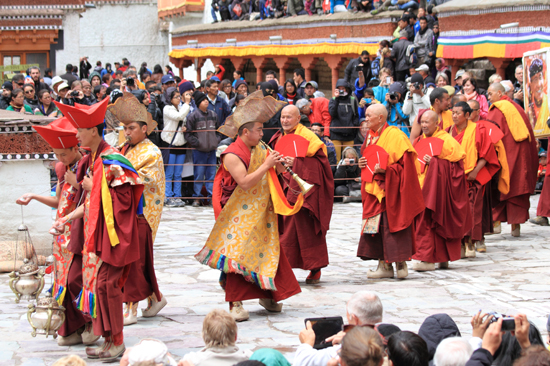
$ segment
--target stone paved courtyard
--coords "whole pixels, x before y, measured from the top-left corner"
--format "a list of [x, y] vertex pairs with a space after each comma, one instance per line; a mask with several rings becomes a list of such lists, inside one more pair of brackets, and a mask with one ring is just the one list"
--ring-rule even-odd
[[[285, 301], [282, 314], [269, 314], [255, 301], [246, 301], [245, 306], [250, 312], [250, 320], [239, 324], [238, 347], [253, 349], [268, 347], [280, 349], [292, 362], [295, 347], [299, 345], [298, 334], [303, 327], [304, 319], [310, 317], [345, 315], [345, 303], [352, 294], [360, 290], [370, 290], [378, 293], [384, 305], [384, 321], [393, 323], [405, 330], [417, 331], [424, 318], [432, 314], [446, 312], [457, 322], [463, 336], [471, 336], [470, 317], [479, 310], [501, 312], [507, 314], [523, 312], [546, 334], [545, 325], [550, 308], [550, 227], [540, 227], [530, 224], [522, 225], [521, 238], [511, 238], [509, 225], [502, 225], [502, 234], [487, 236], [487, 254], [478, 254], [477, 258], [451, 263], [449, 270], [419, 273], [411, 270], [407, 280], [367, 280], [365, 271], [375, 266], [375, 261], [363, 262], [355, 257], [361, 221], [361, 205], [357, 203], [335, 205], [328, 239], [330, 264], [322, 273], [322, 283], [313, 286], [305, 285], [306, 271], [296, 270], [296, 275], [302, 287], [302, 293]], [[168, 305], [156, 318], [140, 319], [137, 324], [125, 328], [125, 343], [128, 348], [143, 338], [152, 337], [164, 341], [176, 359], [203, 346], [200, 333], [204, 315], [214, 308], [228, 308], [218, 282], [219, 272], [198, 263], [193, 257], [202, 247], [214, 222], [213, 209], [185, 207], [165, 209], [155, 246], [155, 257], [157, 276], [161, 291], [168, 298]], [[13, 295], [8, 285], [8, 274], [0, 274], [0, 365], [49, 365], [66, 354], [77, 354], [85, 358], [84, 346], [65, 348], [58, 347], [52, 338], [30, 337], [31, 328], [26, 319], [27, 302], [15, 304]], [[531, 216], [535, 214], [538, 196], [533, 196]]]

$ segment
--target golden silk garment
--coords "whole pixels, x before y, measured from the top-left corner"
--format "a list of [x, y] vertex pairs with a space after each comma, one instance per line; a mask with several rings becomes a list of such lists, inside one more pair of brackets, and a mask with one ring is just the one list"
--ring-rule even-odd
[[[438, 138], [444, 141], [441, 154], [436, 157], [451, 162], [457, 162], [461, 160], [465, 159], [466, 155], [465, 151], [457, 141], [448, 133], [444, 130], [437, 129], [431, 137]], [[418, 175], [421, 188], [423, 188], [424, 181], [428, 170], [430, 165], [427, 165], [423, 173], [420, 171]], [[424, 158], [419, 156], [419, 160]], [[426, 138], [425, 133], [422, 137]]]
[[543, 96], [543, 101], [541, 107], [538, 109], [537, 118], [533, 131], [536, 136], [541, 135], [550, 135], [550, 128], [547, 124], [547, 121], [550, 115], [548, 104], [548, 97], [545, 93]]
[[[417, 172], [420, 172], [420, 164], [417, 159], [417, 154], [406, 134], [402, 132], [399, 128], [392, 126], [386, 126], [378, 139], [375, 143], [370, 143], [370, 136], [368, 136], [366, 146], [375, 144], [381, 147], [389, 154], [387, 167], [399, 161], [407, 151], [413, 153], [415, 163]], [[376, 196], [379, 202], [381, 203], [386, 194], [384, 190], [379, 186], [375, 179], [371, 182], [365, 182], [365, 191], [369, 194]]]
[[[195, 257], [198, 261], [211, 267], [227, 273], [234, 273], [242, 275], [247, 281], [254, 283], [264, 290], [276, 291], [274, 280], [278, 267], [280, 251], [277, 214], [273, 204], [270, 185], [270, 175], [268, 171], [255, 186], [245, 190], [237, 186], [218, 216], [215, 224], [204, 247]], [[263, 163], [267, 154], [266, 148], [261, 144], [252, 149], [252, 154], [248, 170], [248, 174], [255, 172]]]
[[158, 147], [152, 143], [148, 138], [133, 146], [129, 147], [125, 153], [125, 157], [130, 161], [137, 172], [144, 186], [143, 194], [145, 202], [145, 206], [143, 209], [143, 213], [152, 231], [153, 242], [154, 240], [160, 223], [165, 196], [165, 175], [162, 155]]
[[516, 108], [512, 103], [506, 100], [501, 100], [492, 104], [491, 109], [496, 108], [500, 110], [503, 114], [506, 120], [508, 126], [513, 137], [516, 142], [520, 142], [528, 138], [531, 139], [529, 131], [521, 115]]
[[[445, 130], [450, 127], [454, 124], [452, 117], [452, 111], [447, 110], [447, 111], [442, 112], [441, 116], [438, 115], [438, 125], [439, 129], [444, 131]], [[433, 107], [430, 107], [430, 110], [435, 111]]]

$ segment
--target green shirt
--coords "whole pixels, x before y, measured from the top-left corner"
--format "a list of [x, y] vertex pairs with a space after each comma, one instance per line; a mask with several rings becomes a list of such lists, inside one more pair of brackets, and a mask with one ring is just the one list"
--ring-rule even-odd
[[[27, 112], [33, 114], [32, 108], [29, 106], [25, 104], [24, 106], [25, 112]], [[8, 105], [8, 108], [5, 109], [9, 111], [14, 111], [19, 112], [14, 109], [12, 105], [10, 105], [9, 107]]]

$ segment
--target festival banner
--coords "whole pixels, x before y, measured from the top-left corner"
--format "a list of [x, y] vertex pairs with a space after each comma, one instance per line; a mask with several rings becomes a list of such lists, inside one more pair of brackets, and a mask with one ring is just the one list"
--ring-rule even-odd
[[546, 137], [550, 136], [548, 97], [550, 90], [548, 80], [548, 63], [550, 59], [550, 48], [545, 48], [539, 50], [527, 52], [523, 54], [524, 102], [525, 110], [528, 116], [536, 137]]

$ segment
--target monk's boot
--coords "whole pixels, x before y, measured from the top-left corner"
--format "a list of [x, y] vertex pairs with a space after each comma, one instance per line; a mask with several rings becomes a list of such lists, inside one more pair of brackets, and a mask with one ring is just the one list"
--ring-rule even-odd
[[137, 323], [137, 308], [139, 303], [137, 302], [127, 302], [129, 303], [124, 303], [125, 308], [124, 311], [124, 326], [132, 325]]
[[317, 270], [311, 270], [309, 274], [306, 279], [306, 284], [318, 284], [320, 281], [321, 274], [321, 270], [319, 269]]
[[278, 303], [272, 299], [262, 298], [264, 299], [259, 299], [259, 304], [267, 310], [271, 312], [281, 312], [282, 310], [283, 305], [282, 303]]
[[462, 259], [466, 258], [465, 253], [465, 243], [461, 243], [461, 259]]
[[438, 264], [438, 268], [441, 269], [449, 269], [449, 262], [447, 261], [445, 262], [441, 262]]
[[480, 240], [482, 241], [477, 241], [476, 244], [476, 248], [477, 252], [483, 253], [487, 252], [486, 251], [485, 239]]
[[142, 309], [142, 316], [147, 318], [156, 316], [167, 304], [167, 301], [165, 296], [161, 294], [161, 299], [159, 302], [155, 294], [153, 293], [152, 295], [147, 298], [148, 302], [148, 306], [146, 309]]
[[92, 322], [90, 322], [85, 324], [82, 334], [81, 333], [82, 339], [82, 343], [85, 345], [92, 345], [102, 336], [95, 335], [93, 332], [93, 327]]
[[475, 244], [472, 242], [471, 238], [467, 238], [469, 239], [465, 242], [465, 257], [468, 258], [475, 258], [476, 256]]
[[536, 218], [530, 219], [529, 220], [531, 223], [542, 226], [550, 226], [548, 218], [543, 216], [537, 216]]
[[104, 338], [104, 342], [101, 346], [97, 347], [86, 347], [85, 351], [86, 351], [87, 358], [92, 359], [99, 359], [101, 351], [102, 353], [104, 349], [111, 347], [112, 341], [111, 336]]
[[396, 266], [397, 278], [399, 279], [403, 279], [407, 277], [408, 275], [408, 270], [407, 263], [404, 261], [400, 262], [396, 262]]
[[68, 336], [60, 336], [57, 338], [57, 342], [58, 346], [70, 346], [80, 344], [84, 343], [83, 342], [82, 337], [76, 330], [75, 332]]
[[435, 270], [435, 264], [433, 263], [422, 261], [421, 262], [417, 262], [413, 264], [413, 270], [418, 271], [430, 271]]
[[493, 225], [493, 233], [496, 234], [500, 234], [501, 232], [501, 222], [499, 221], [495, 221]]
[[118, 358], [122, 357], [126, 349], [124, 343], [123, 343], [119, 345], [118, 346], [113, 343], [115, 342], [112, 342], [100, 352], [99, 356], [99, 360], [103, 362], [104, 363], [109, 363], [114, 362], [118, 360]]
[[379, 260], [378, 266], [376, 270], [377, 271], [370, 271], [372, 270], [367, 271], [367, 277], [370, 278], [374, 279], [387, 278], [393, 278], [394, 276], [394, 272], [393, 267], [391, 263], [387, 263], [383, 260]]
[[511, 227], [511, 233], [512, 237], [520, 237], [520, 224], [512, 224]]
[[238, 301], [239, 302], [230, 302], [230, 314], [234, 319], [236, 322], [240, 322], [245, 321], [249, 319], [249, 313], [248, 311], [244, 309], [242, 302]]

